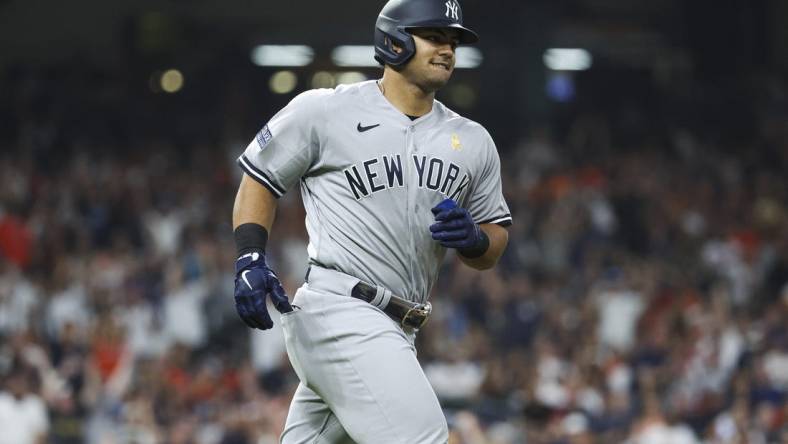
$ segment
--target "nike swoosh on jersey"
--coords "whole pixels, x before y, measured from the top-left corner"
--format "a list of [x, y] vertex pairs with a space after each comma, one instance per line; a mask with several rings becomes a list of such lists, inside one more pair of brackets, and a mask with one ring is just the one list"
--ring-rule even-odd
[[357, 130], [362, 133], [366, 131], [370, 130], [379, 126], [381, 125], [379, 124], [378, 124], [367, 126], [362, 126], [360, 122], [359, 122], [357, 126]]

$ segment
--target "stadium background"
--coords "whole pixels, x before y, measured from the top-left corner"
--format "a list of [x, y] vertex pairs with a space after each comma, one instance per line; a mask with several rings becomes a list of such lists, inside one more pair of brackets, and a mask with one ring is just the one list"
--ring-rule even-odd
[[[446, 410], [455, 444], [573, 443], [788, 443], [786, 392], [788, 388], [788, 74], [788, 3], [781, 1], [580, 0], [542, 1], [464, 0], [466, 23], [482, 35], [480, 66], [459, 70], [439, 99], [486, 126], [495, 137], [502, 159], [505, 191], [515, 219], [508, 249], [497, 270], [475, 274], [450, 257], [433, 295], [435, 315], [419, 338], [419, 357]], [[268, 118], [300, 90], [379, 74], [379, 67], [337, 67], [331, 51], [339, 45], [369, 45], [380, 1], [306, 2], [172, 0], [166, 1], [86, 1], [0, 0], [0, 443], [273, 443], [281, 429], [296, 379], [283, 352], [280, 331], [250, 333], [233, 313], [231, 269], [234, 257], [229, 214], [240, 173], [233, 160]], [[303, 214], [297, 192], [290, 192], [281, 202], [269, 254], [291, 295], [306, 271]], [[260, 45], [308, 45], [306, 66], [258, 66], [251, 56]], [[550, 48], [585, 49], [560, 54]]]

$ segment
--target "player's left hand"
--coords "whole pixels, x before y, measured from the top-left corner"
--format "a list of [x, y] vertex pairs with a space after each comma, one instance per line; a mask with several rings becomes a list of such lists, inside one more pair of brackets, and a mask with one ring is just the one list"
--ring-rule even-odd
[[234, 297], [238, 314], [249, 327], [265, 330], [271, 328], [273, 324], [266, 305], [266, 296], [270, 296], [273, 306], [281, 313], [286, 313], [293, 310], [286, 294], [278, 278], [266, 263], [264, 253], [258, 252], [244, 254], [238, 258], [235, 265], [236, 276]]
[[467, 209], [459, 207], [456, 201], [449, 199], [445, 199], [433, 208], [431, 210], [435, 218], [436, 223], [430, 226], [430, 230], [432, 234], [432, 238], [440, 243], [444, 247], [462, 250], [467, 250], [475, 248], [482, 242], [483, 234], [479, 225], [475, 223]]

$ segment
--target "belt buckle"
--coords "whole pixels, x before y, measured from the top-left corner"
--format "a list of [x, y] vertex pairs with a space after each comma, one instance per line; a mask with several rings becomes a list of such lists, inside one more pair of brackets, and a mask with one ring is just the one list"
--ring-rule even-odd
[[417, 330], [423, 327], [428, 320], [432, 310], [431, 302], [427, 302], [423, 304], [416, 304], [408, 310], [401, 320], [401, 327], [409, 326]]

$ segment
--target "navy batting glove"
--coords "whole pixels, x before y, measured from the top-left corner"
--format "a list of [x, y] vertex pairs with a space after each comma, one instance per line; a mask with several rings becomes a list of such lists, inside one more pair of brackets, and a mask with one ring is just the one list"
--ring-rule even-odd
[[478, 257], [484, 254], [489, 246], [489, 240], [487, 236], [475, 222], [467, 209], [459, 207], [453, 199], [445, 199], [431, 210], [437, 222], [430, 226], [432, 238], [440, 243], [444, 247], [457, 249], [464, 256], [470, 258]]
[[278, 278], [266, 263], [264, 254], [260, 252], [252, 252], [240, 256], [235, 263], [235, 291], [234, 295], [237, 312], [247, 326], [264, 330], [272, 328], [273, 324], [266, 306], [266, 295], [270, 296], [272, 302], [277, 310], [281, 313], [286, 313], [293, 310]]

